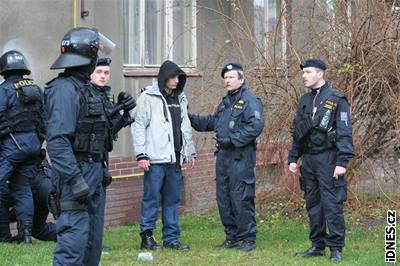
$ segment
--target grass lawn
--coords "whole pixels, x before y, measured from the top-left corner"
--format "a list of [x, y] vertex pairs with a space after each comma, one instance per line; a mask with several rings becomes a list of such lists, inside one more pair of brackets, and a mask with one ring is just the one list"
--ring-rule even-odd
[[[263, 217], [257, 216], [258, 224], [257, 249], [249, 253], [240, 252], [236, 250], [219, 250], [212, 248], [224, 240], [224, 234], [217, 212], [207, 214], [197, 215], [187, 215], [181, 218], [181, 230], [182, 234], [181, 242], [191, 244], [191, 249], [188, 253], [168, 250], [153, 252], [154, 261], [139, 261], [137, 258], [139, 251], [140, 238], [138, 234], [139, 228], [137, 223], [106, 230], [103, 243], [107, 248], [107, 252], [103, 252], [101, 265], [233, 265], [332, 265], [329, 261], [329, 250], [326, 257], [304, 259], [294, 257], [295, 252], [304, 250], [309, 247], [307, 226], [302, 219], [290, 219], [279, 212]], [[347, 225], [347, 244], [343, 254], [344, 260], [340, 265], [384, 265], [384, 223], [369, 229], [355, 224], [348, 218]], [[11, 244], [0, 244], [0, 265], [51, 265], [54, 243], [48, 243], [36, 240], [32, 246]], [[155, 233], [157, 240], [161, 240], [160, 223]], [[382, 210], [384, 216], [386, 210]]]

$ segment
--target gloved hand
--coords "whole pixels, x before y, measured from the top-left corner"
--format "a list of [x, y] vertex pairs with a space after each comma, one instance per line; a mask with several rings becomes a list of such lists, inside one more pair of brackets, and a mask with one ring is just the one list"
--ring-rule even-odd
[[233, 147], [234, 146], [232, 142], [231, 141], [230, 137], [225, 137], [227, 138], [217, 138], [217, 142], [219, 146], [223, 149], [228, 149]]
[[79, 175], [75, 177], [69, 182], [73, 195], [74, 199], [82, 203], [86, 203], [88, 199], [89, 195], [89, 188], [86, 182], [83, 178], [82, 175]]
[[102, 184], [104, 188], [108, 187], [111, 183], [112, 181], [112, 177], [109, 172], [107, 168], [103, 168], [103, 177]]
[[129, 111], [136, 107], [136, 101], [130, 93], [128, 92], [122, 91], [124, 92], [120, 92], [118, 96], [118, 104], [122, 104], [124, 107], [123, 106], [124, 111]]

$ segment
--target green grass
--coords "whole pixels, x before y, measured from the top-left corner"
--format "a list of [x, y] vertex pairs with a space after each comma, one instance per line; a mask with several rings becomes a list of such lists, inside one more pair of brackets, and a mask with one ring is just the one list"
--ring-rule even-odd
[[[326, 257], [304, 259], [294, 257], [295, 252], [302, 251], [309, 247], [308, 236], [308, 226], [300, 220], [293, 220], [276, 213], [269, 217], [258, 217], [257, 249], [249, 253], [240, 252], [236, 250], [218, 250], [213, 247], [224, 240], [224, 233], [217, 212], [199, 215], [187, 215], [181, 218], [181, 241], [191, 245], [191, 251], [183, 252], [167, 250], [153, 252], [154, 258], [152, 262], [138, 260], [140, 238], [138, 234], [139, 228], [137, 223], [126, 226], [118, 227], [106, 230], [103, 242], [105, 246], [109, 247], [109, 252], [102, 256], [101, 265], [219, 265], [332, 265], [329, 261], [329, 250]], [[348, 223], [346, 246], [343, 253], [344, 261], [339, 265], [384, 265], [384, 224], [370, 229], [365, 229]], [[51, 265], [54, 243], [35, 241], [33, 246], [10, 244], [0, 244], [0, 265]], [[156, 238], [161, 243], [161, 223], [155, 231]]]

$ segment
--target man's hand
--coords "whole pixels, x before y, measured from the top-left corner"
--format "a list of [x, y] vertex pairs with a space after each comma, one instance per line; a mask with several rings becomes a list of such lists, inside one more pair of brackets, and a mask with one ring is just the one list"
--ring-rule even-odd
[[195, 165], [196, 161], [196, 158], [194, 157], [190, 157], [189, 162], [188, 160], [188, 165], [189, 169], [193, 169]]
[[107, 168], [104, 167], [103, 170], [103, 177], [102, 184], [104, 188], [108, 187], [111, 183], [112, 181], [112, 177], [109, 172]]
[[298, 172], [297, 171], [297, 163], [292, 162], [292, 163], [289, 164], [289, 171], [293, 172], [294, 173]]
[[148, 171], [149, 171], [150, 164], [149, 160], [142, 159], [144, 160], [139, 160], [138, 163], [139, 167], [143, 170], [147, 172]]
[[88, 199], [90, 191], [88, 186], [82, 175], [79, 175], [75, 177], [69, 182], [69, 184], [71, 188], [74, 199], [82, 203], [86, 203]]
[[336, 166], [334, 172], [334, 178], [338, 179], [340, 177], [338, 176], [343, 176], [346, 172], [346, 168], [345, 168], [341, 166]]
[[217, 142], [220, 147], [224, 149], [228, 149], [234, 146], [232, 142], [231, 141], [230, 137], [225, 137], [227, 138], [217, 138]]
[[120, 92], [118, 96], [118, 104], [122, 104], [125, 111], [129, 111], [136, 107], [136, 101], [129, 92], [122, 91], [124, 92]]

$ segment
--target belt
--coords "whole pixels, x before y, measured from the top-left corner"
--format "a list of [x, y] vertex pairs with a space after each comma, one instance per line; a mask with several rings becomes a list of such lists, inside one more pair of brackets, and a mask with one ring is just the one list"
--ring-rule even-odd
[[66, 211], [79, 210], [86, 211], [88, 210], [88, 206], [85, 204], [80, 203], [75, 201], [68, 201], [64, 202], [60, 202], [60, 205], [61, 211]]
[[83, 162], [81, 161], [88, 162], [102, 162], [104, 158], [103, 157], [101, 154], [97, 154], [79, 153], [75, 153], [76, 160], [79, 162]]
[[334, 150], [333, 148], [328, 148], [324, 146], [325, 147], [304, 147], [303, 152], [303, 153], [308, 154], [318, 154], [323, 153], [327, 151]]

